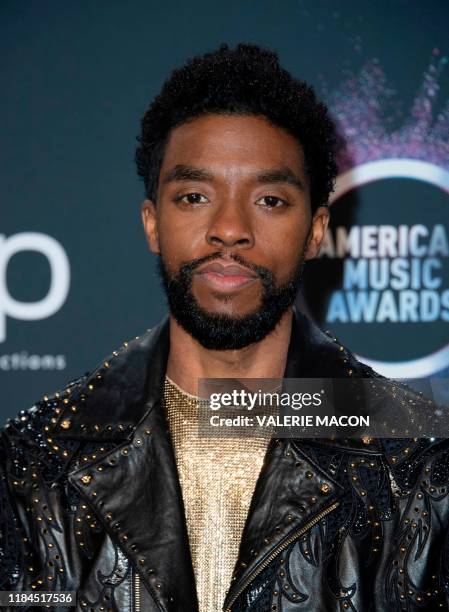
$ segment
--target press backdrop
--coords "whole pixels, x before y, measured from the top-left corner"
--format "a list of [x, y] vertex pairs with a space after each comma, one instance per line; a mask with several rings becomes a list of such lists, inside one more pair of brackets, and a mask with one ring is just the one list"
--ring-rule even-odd
[[333, 226], [320, 259], [308, 267], [302, 304], [314, 318], [378, 370], [392, 377], [449, 376], [449, 69], [445, 55], [449, 53], [449, 4], [445, 1], [376, 0], [368, 1], [249, 0], [161, 2], [151, 0], [62, 2], [42, 0], [3, 0], [0, 4], [1, 109], [0, 222], [0, 416], [2, 421], [92, 367], [121, 343], [157, 323], [166, 311], [152, 256], [147, 252], [138, 214], [144, 191], [136, 176], [133, 159], [140, 117], [170, 71], [193, 55], [215, 48], [221, 42], [251, 41], [277, 50], [284, 65], [296, 76], [309, 81], [330, 105], [341, 132], [340, 174], [333, 206]]

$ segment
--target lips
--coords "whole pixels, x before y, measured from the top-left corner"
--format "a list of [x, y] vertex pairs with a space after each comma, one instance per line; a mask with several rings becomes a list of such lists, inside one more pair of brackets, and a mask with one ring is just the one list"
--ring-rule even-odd
[[200, 268], [196, 273], [200, 279], [216, 290], [221, 291], [228, 291], [238, 289], [257, 280], [257, 275], [247, 268], [234, 263], [227, 264], [215, 261]]
[[219, 262], [212, 262], [199, 269], [197, 273], [207, 273], [211, 272], [219, 274], [226, 276], [230, 276], [234, 275], [239, 276], [244, 276], [254, 278], [256, 277], [255, 273], [246, 268], [234, 263], [230, 264], [226, 264]]

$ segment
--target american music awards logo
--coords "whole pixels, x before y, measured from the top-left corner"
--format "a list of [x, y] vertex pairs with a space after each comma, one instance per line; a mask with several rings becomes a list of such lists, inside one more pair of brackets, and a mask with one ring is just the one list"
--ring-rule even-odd
[[[305, 277], [305, 298], [312, 314], [322, 326], [332, 331], [364, 361], [383, 374], [395, 378], [409, 378], [429, 376], [449, 367], [449, 103], [438, 100], [439, 78], [448, 60], [435, 51], [408, 118], [404, 119], [382, 69], [376, 61], [370, 62], [357, 77], [347, 80], [330, 99], [330, 106], [344, 142], [339, 151], [339, 175], [331, 202], [331, 225], [318, 260], [311, 265]], [[322, 276], [330, 279], [330, 286], [323, 289]]]

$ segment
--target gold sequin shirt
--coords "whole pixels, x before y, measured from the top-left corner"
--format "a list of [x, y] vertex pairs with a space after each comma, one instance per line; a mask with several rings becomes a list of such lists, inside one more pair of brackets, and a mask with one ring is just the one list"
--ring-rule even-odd
[[196, 583], [200, 612], [219, 612], [222, 608], [226, 593], [229, 589], [238, 553], [242, 532], [255, 486], [264, 458], [269, 440], [268, 436], [234, 437], [220, 435], [220, 430], [215, 437], [198, 437], [198, 413], [199, 399], [184, 392], [167, 377], [164, 388], [164, 403], [175, 454], [184, 503], [189, 541]]

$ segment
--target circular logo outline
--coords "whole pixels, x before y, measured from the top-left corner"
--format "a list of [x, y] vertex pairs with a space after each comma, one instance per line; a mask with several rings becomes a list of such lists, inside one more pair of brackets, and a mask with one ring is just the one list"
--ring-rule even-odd
[[[337, 177], [335, 189], [328, 202], [332, 204], [346, 193], [356, 188], [378, 180], [394, 178], [403, 178], [419, 180], [437, 187], [449, 194], [449, 171], [429, 162], [406, 158], [393, 158], [368, 162], [350, 169]], [[449, 343], [447, 345], [423, 357], [405, 361], [393, 362], [378, 360], [373, 360], [357, 354], [356, 357], [384, 375], [391, 378], [404, 378], [429, 376], [449, 366]]]

